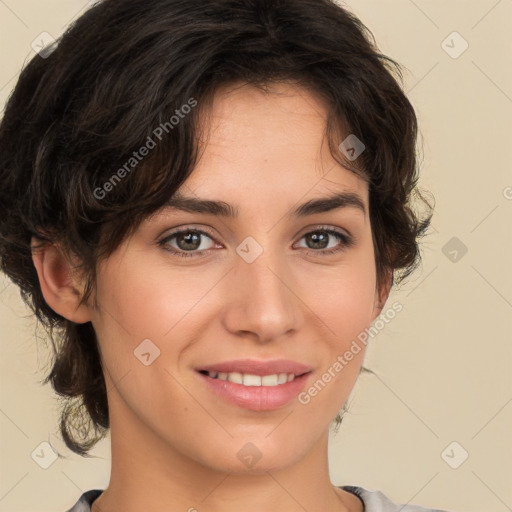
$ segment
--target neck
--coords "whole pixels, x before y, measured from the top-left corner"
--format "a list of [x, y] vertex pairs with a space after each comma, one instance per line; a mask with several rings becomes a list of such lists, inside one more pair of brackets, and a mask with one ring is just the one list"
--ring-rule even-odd
[[154, 511], [193, 511], [207, 510], [211, 512], [260, 512], [329, 510], [339, 512], [363, 512], [362, 504], [357, 497], [333, 486], [330, 481], [328, 466], [328, 430], [324, 433], [310, 451], [294, 465], [284, 468], [275, 468], [257, 464], [251, 470], [223, 471], [200, 462], [188, 454], [178, 450], [148, 428], [135, 416], [123, 420], [121, 425], [115, 419], [121, 417], [111, 410], [111, 428], [112, 468], [109, 486], [93, 503], [91, 512], [137, 512], [141, 510]]

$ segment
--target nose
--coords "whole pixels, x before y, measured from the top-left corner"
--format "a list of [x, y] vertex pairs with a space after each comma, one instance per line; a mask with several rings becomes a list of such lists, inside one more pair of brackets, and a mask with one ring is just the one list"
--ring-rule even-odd
[[224, 327], [232, 333], [239, 336], [251, 336], [262, 344], [287, 336], [300, 329], [303, 319], [300, 308], [305, 306], [294, 290], [294, 281], [293, 270], [285, 259], [285, 255], [276, 250], [272, 251], [266, 246], [260, 255], [253, 261], [240, 256], [235, 257], [234, 267], [228, 275], [225, 292], [228, 299], [223, 318]]

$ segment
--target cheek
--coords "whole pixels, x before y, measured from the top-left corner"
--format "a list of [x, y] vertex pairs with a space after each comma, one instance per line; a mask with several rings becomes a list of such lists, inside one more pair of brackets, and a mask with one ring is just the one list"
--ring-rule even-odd
[[345, 402], [353, 388], [360, 372], [366, 349], [365, 343], [361, 342], [359, 337], [371, 323], [375, 293], [375, 271], [370, 260], [360, 258], [357, 264], [351, 263], [333, 270], [329, 276], [318, 272], [309, 275], [314, 281], [315, 277], [317, 286], [310, 286], [308, 305], [315, 314], [316, 320], [312, 315], [311, 320], [323, 330], [322, 343], [316, 352], [321, 355], [321, 365], [315, 378], [298, 398], [305, 415], [324, 419], [324, 423], [332, 420]]
[[200, 309], [202, 301], [220, 279], [222, 273], [203, 272], [199, 267], [180, 267], [172, 269], [159, 261], [151, 264], [138, 258], [129, 259], [125, 258], [118, 264], [114, 261], [103, 271], [98, 289], [98, 296], [101, 309], [99, 323], [102, 329], [112, 329], [123, 335], [142, 340], [146, 338], [163, 340], [166, 336], [172, 336], [173, 330], [184, 330], [184, 323], [193, 324], [194, 316]]
[[122, 379], [124, 383], [120, 391], [133, 410], [157, 410], [162, 404], [155, 408], [159, 398], [172, 396], [175, 404], [185, 403], [189, 399], [172, 377], [189, 349], [203, 332], [202, 326], [215, 320], [215, 305], [210, 302], [216, 298], [215, 286], [220, 283], [225, 269], [202, 271], [198, 268], [171, 268], [160, 261], [149, 262], [127, 256], [121, 261], [111, 260], [98, 275], [98, 296], [100, 311], [93, 323], [98, 336], [102, 357], [108, 371], [107, 379], [116, 383]]
[[[120, 260], [112, 259], [98, 273], [98, 300], [100, 309], [93, 321], [94, 328], [98, 335], [103, 359], [107, 369], [106, 377], [110, 390], [115, 384], [117, 391], [112, 395], [113, 408], [119, 406], [119, 400], [113, 398], [114, 395], [120, 394], [127, 405], [148, 423], [163, 418], [167, 413], [162, 412], [172, 400], [174, 414], [178, 408], [188, 420], [187, 410], [190, 398], [173, 377], [179, 356], [190, 342], [190, 333], [198, 327], [194, 320], [194, 312], [201, 307], [201, 299], [218, 279], [187, 269], [176, 269], [172, 271], [167, 267], [127, 256]], [[170, 416], [164, 424], [172, 423]]]
[[353, 253], [339, 264], [328, 268], [310, 265], [307, 274], [307, 280], [303, 280], [302, 292], [305, 301], [311, 309], [325, 324], [328, 329], [328, 337], [335, 346], [341, 348], [355, 337], [371, 323], [376, 291], [376, 274], [373, 259], [373, 255], [361, 250]]

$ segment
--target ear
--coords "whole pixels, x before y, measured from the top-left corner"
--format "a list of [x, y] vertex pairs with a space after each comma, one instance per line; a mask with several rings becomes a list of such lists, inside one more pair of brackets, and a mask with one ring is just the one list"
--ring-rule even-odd
[[375, 297], [374, 304], [371, 321], [373, 322], [382, 311], [389, 296], [390, 291], [393, 283], [393, 273], [390, 269], [386, 274], [386, 275], [382, 284], [380, 288], [376, 287]]
[[33, 237], [31, 242], [33, 262], [37, 272], [42, 293], [46, 302], [55, 312], [71, 321], [79, 324], [89, 322], [91, 318], [89, 307], [84, 304], [79, 304], [82, 297], [82, 290], [73, 273], [73, 266], [68, 260], [58, 246], [50, 244], [40, 245], [37, 249], [33, 246], [40, 240]]

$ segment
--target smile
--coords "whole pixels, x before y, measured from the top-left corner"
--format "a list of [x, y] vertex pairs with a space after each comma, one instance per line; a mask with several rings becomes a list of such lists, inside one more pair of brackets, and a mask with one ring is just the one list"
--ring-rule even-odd
[[299, 393], [304, 390], [307, 384], [314, 374], [311, 367], [288, 360], [258, 361], [251, 360], [237, 360], [196, 368], [195, 374], [199, 377], [201, 384], [214, 399], [220, 399], [225, 403], [247, 410], [258, 411], [269, 411], [277, 409], [295, 402]]
[[263, 376], [248, 373], [232, 372], [200, 371], [200, 373], [207, 375], [213, 379], [219, 379], [225, 381], [227, 381], [245, 386], [264, 386], [271, 387], [285, 384], [294, 380], [296, 375], [292, 373], [285, 373], [262, 375]]

